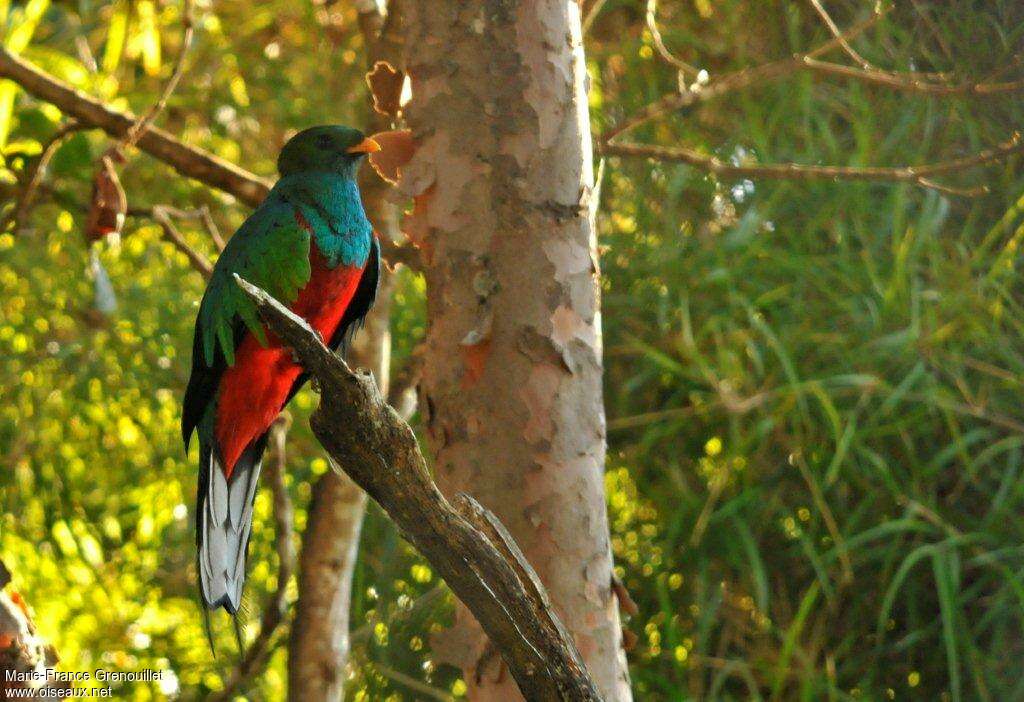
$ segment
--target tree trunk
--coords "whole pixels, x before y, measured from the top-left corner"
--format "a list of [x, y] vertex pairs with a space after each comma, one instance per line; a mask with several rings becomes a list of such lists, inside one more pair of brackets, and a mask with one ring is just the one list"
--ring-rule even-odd
[[[406, 113], [418, 150], [403, 172], [400, 187], [417, 201], [404, 229], [421, 245], [427, 283], [428, 321], [420, 406], [425, 415], [439, 483], [449, 495], [465, 490], [500, 516], [539, 574], [606, 700], [631, 700], [616, 601], [611, 590], [612, 562], [602, 480], [605, 455], [605, 425], [602, 398], [602, 358], [596, 242], [590, 206], [593, 178], [579, 5], [573, 0], [513, 0], [478, 2], [411, 0], [405, 1], [407, 62], [414, 95]], [[460, 609], [455, 627], [432, 641], [436, 659], [462, 667], [472, 700], [516, 700], [518, 691], [472, 619]]]

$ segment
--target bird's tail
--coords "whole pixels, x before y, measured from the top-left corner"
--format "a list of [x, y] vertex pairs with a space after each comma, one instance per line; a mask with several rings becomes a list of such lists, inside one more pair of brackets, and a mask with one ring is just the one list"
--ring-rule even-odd
[[232, 471], [230, 479], [225, 478], [216, 452], [209, 443], [201, 440], [196, 520], [200, 589], [203, 602], [209, 611], [221, 607], [234, 616], [239, 610], [246, 573], [246, 557], [251, 528], [253, 504], [267, 438], [266, 433], [250, 444], [239, 458]]

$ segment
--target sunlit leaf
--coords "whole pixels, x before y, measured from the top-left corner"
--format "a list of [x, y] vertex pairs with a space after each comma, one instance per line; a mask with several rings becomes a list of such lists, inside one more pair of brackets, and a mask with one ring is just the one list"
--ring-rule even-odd
[[130, 15], [130, 3], [126, 0], [122, 0], [115, 5], [108, 25], [101, 66], [102, 70], [106, 73], [113, 73], [118, 67], [126, 44]]
[[144, 71], [150, 76], [155, 76], [159, 74], [161, 67], [161, 39], [156, 20], [156, 10], [152, 0], [140, 0], [136, 5], [139, 21], [138, 31], [141, 48], [141, 54]]

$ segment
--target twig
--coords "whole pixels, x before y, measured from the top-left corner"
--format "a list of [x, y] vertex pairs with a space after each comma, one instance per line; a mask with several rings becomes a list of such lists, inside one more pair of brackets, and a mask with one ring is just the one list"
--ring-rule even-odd
[[861, 56], [852, 46], [819, 0], [809, 0], [809, 1], [830, 31], [835, 39], [850, 58], [866, 70], [874, 70], [873, 65]]
[[422, 355], [418, 346], [404, 366], [391, 377], [387, 400], [390, 405], [395, 408], [401, 418], [409, 422], [416, 411], [418, 403], [417, 391], [422, 375]]
[[631, 616], [637, 616], [640, 611], [638, 606], [633, 599], [625, 585], [619, 577], [613, 572], [611, 576], [611, 588], [617, 599], [620, 609], [627, 614]]
[[656, 49], [658, 53], [665, 61], [679, 69], [684, 75], [689, 74], [696, 76], [700, 73], [697, 68], [675, 56], [665, 45], [657, 23], [657, 0], [647, 0], [646, 11], [646, 24], [650, 32]]
[[808, 71], [821, 76], [842, 77], [898, 91], [936, 96], [965, 96], [988, 97], [1024, 90], [1024, 80], [951, 84], [935, 82], [924, 78], [924, 74], [902, 74], [870, 68], [853, 67], [821, 60], [821, 57], [855, 38], [879, 21], [889, 10], [877, 7], [870, 17], [809, 52], [729, 73], [705, 86], [666, 95], [652, 103], [605, 131], [599, 141], [606, 144], [617, 137], [643, 124], [677, 110], [724, 96], [735, 91], [784, 79], [800, 71]]
[[842, 571], [842, 585], [851, 585], [854, 581], [854, 570], [847, 545], [835, 519], [834, 515], [825, 498], [806, 461], [800, 452], [795, 452], [794, 457], [800, 473], [811, 493], [813, 501], [818, 510], [837, 549]]
[[274, 423], [271, 432], [271, 442], [274, 448], [274, 459], [267, 468], [266, 479], [272, 490], [275, 527], [275, 547], [279, 562], [276, 590], [264, 608], [259, 633], [247, 650], [243, 658], [221, 690], [209, 697], [209, 701], [222, 702], [232, 699], [247, 687], [253, 677], [263, 669], [272, 650], [271, 641], [285, 619], [287, 603], [287, 588], [294, 572], [296, 556], [292, 539], [294, 511], [284, 478], [286, 467], [285, 445], [290, 420], [286, 413]]
[[372, 635], [377, 624], [383, 623], [390, 629], [395, 623], [412, 617], [423, 610], [433, 605], [439, 599], [444, 597], [447, 590], [443, 583], [439, 583], [416, 598], [408, 608], [395, 610], [385, 619], [373, 617], [356, 629], [352, 630], [350, 636], [350, 644], [355, 645], [367, 642]]
[[203, 205], [198, 210], [200, 218], [208, 234], [219, 252], [223, 252], [226, 244], [217, 226], [207, 205]]
[[406, 674], [392, 668], [380, 662], [371, 659], [370, 662], [375, 670], [385, 677], [390, 679], [402, 685], [419, 694], [441, 702], [454, 702], [455, 698], [445, 691], [424, 683]]
[[38, 157], [28, 171], [24, 186], [14, 207], [0, 227], [0, 231], [4, 231], [11, 225], [20, 226], [26, 216], [42, 180], [49, 163], [67, 137], [86, 128], [76, 120], [72, 119], [61, 127], [55, 133], [46, 144]]
[[[181, 175], [195, 179], [232, 195], [250, 206], [257, 206], [265, 197], [271, 186], [261, 178], [204, 150], [189, 146], [157, 127], [150, 127], [139, 137], [137, 146], [148, 154], [172, 167]], [[101, 129], [114, 138], [123, 136], [137, 120], [133, 116], [113, 110], [103, 103], [73, 88], [0, 47], [0, 78], [11, 79], [36, 98], [52, 103], [68, 116], [77, 120], [85, 127]]]
[[383, 400], [370, 373], [353, 373], [343, 361], [329, 350], [308, 325], [263, 291], [235, 276], [238, 283], [253, 302], [266, 325], [293, 350], [321, 387], [321, 403], [311, 419], [313, 431], [336, 464], [370, 495], [395, 522], [405, 537], [426, 557], [456, 595], [465, 603], [502, 655], [525, 698], [533, 700], [599, 701], [600, 697], [573, 642], [553, 611], [535, 573], [496, 518], [464, 494], [449, 502], [434, 484], [412, 429]]
[[594, 0], [588, 9], [582, 23], [582, 35], [585, 36], [588, 34], [591, 27], [605, 5], [607, 0]]
[[706, 155], [687, 147], [668, 147], [631, 143], [611, 143], [599, 147], [602, 154], [612, 156], [642, 157], [686, 163], [722, 177], [797, 180], [828, 178], [847, 180], [909, 182], [920, 186], [954, 194], [978, 194], [981, 190], [965, 190], [939, 184], [932, 180], [933, 176], [947, 174], [1001, 160], [1024, 150], [1024, 145], [1019, 134], [1014, 134], [1009, 140], [995, 147], [964, 157], [915, 166], [885, 167], [822, 166], [791, 163], [762, 164], [749, 166], [735, 166], [714, 156]]
[[[673, 111], [713, 99], [754, 84], [761, 85], [783, 78], [800, 69], [807, 58], [817, 58], [839, 47], [838, 39], [832, 39], [807, 53], [729, 73], [696, 90], [668, 94], [648, 105], [603, 133], [600, 138], [600, 142], [606, 142], [651, 120]], [[887, 9], [877, 9], [871, 16], [848, 30], [844, 36], [849, 40], [858, 36], [881, 20]]]
[[173, 245], [187, 257], [192, 267], [207, 279], [212, 275], [213, 265], [201, 254], [193, 249], [186, 241], [171, 219], [170, 213], [174, 209], [158, 205], [148, 211], [148, 216], [161, 226], [163, 237]]
[[1015, 92], [1024, 89], [1024, 79], [1011, 81], [951, 84], [934, 82], [920, 79], [913, 74], [901, 74], [869, 69], [863, 69], [819, 60], [807, 55], [802, 61], [804, 68], [818, 74], [843, 77], [900, 91], [942, 96], [991, 96], [1009, 92]]
[[954, 62], [954, 56], [946, 39], [926, 9], [916, 0], [910, 0], [917, 14], [927, 26], [948, 60]]
[[184, 71], [185, 58], [192, 42], [194, 31], [194, 26], [192, 14], [192, 0], [183, 0], [182, 9], [182, 20], [183, 30], [181, 47], [171, 74], [158, 99], [143, 116], [139, 118], [123, 136], [117, 148], [123, 150], [132, 147], [153, 123], [162, 111], [179, 83]]

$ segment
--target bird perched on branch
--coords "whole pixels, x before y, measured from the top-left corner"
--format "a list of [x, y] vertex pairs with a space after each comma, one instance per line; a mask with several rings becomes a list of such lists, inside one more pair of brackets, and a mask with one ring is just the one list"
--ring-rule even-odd
[[356, 129], [339, 126], [318, 126], [300, 132], [286, 143], [277, 161], [281, 179], [231, 239], [215, 265], [196, 319], [191, 375], [183, 402], [182, 432], [187, 450], [193, 431], [199, 436], [200, 459], [196, 519], [201, 598], [209, 610], [222, 607], [234, 616], [240, 607], [256, 486], [270, 426], [307, 378], [288, 349], [264, 328], [253, 304], [236, 284], [233, 273], [266, 290], [312, 326], [332, 348], [340, 352], [375, 300], [379, 270], [379, 246], [362, 205], [355, 175], [364, 157], [381, 147]]

